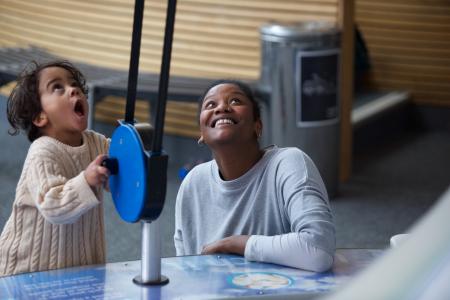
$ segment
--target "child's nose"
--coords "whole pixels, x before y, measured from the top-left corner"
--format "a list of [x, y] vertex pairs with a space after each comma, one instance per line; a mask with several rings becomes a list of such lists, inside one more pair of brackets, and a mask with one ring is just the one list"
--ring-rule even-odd
[[79, 95], [80, 92], [78, 87], [71, 87], [70, 90], [70, 95], [72, 96]]

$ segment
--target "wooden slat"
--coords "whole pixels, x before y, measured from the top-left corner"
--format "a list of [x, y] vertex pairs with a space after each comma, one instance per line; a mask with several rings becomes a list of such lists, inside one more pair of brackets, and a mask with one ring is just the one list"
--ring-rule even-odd
[[[81, 36], [82, 31], [78, 31], [62, 29], [58, 26], [50, 26], [41, 22], [37, 22], [30, 20], [22, 20], [12, 17], [7, 16], [2, 21], [2, 29], [19, 34], [28, 39], [35, 36], [35, 39], [48, 40], [56, 39], [57, 41], [66, 42], [68, 47], [74, 48], [72, 44], [76, 43], [81, 46], [79, 48], [88, 47], [95, 51], [102, 51], [109, 45], [110, 52], [114, 53], [116, 52], [120, 54], [125, 53], [128, 49], [125, 44], [111, 36], [105, 38], [106, 44], [101, 40], [102, 36], [99, 34], [93, 34], [89, 36]], [[75, 39], [66, 33], [79, 34], [81, 35]], [[13, 21], [19, 21], [21, 24], [14, 24]]]
[[413, 65], [426, 64], [427, 67], [441, 67], [450, 71], [450, 59], [446, 57], [438, 56], [433, 52], [428, 52], [428, 55], [414, 56], [409, 53], [404, 49], [405, 52], [402, 54], [397, 51], [393, 51], [390, 47], [378, 47], [373, 47], [373, 50], [371, 51], [373, 58], [385, 61], [389, 61], [394, 64], [396, 63], [401, 64], [408, 64]]
[[376, 35], [374, 34], [370, 36], [370, 40], [367, 40], [368, 44], [370, 44], [371, 51], [376, 48], [384, 49], [388, 49], [388, 51], [395, 51], [404, 53], [406, 46], [408, 49], [408, 53], [417, 53], [421, 52], [422, 55], [435, 54], [439, 57], [450, 57], [450, 53], [447, 48], [450, 48], [450, 34], [449, 36], [449, 40], [430, 40], [425, 43], [418, 44], [416, 39], [408, 37], [403, 36], [403, 38], [396, 38], [391, 36], [387, 37], [382, 35]]
[[[0, 2], [0, 7], [5, 16], [10, 15], [14, 15], [20, 17], [25, 20], [23, 16], [31, 20], [41, 21], [55, 25], [58, 25], [68, 30], [81, 30], [88, 34], [95, 32], [108, 32], [123, 36], [129, 39], [129, 35], [131, 32], [132, 21], [131, 16], [124, 18], [117, 18], [110, 16], [106, 19], [101, 19], [105, 14], [85, 16], [82, 12], [73, 12], [72, 17], [68, 19], [65, 14], [61, 13], [65, 11], [63, 8], [48, 8], [45, 6], [37, 4], [31, 1], [29, 2], [24, 2], [17, 0], [13, 5]], [[73, 26], [73, 28], [65, 27], [69, 25]]]
[[[331, 0], [329, 1], [297, 1], [299, 0], [284, 1], [282, 6], [278, 1], [251, 1], [233, 0], [229, 0], [225, 2], [227, 6], [236, 8], [256, 10], [260, 9], [271, 10], [279, 10], [296, 11], [300, 10], [304, 11], [308, 11], [313, 13], [319, 11], [331, 13], [336, 13], [336, 1]], [[182, 3], [186, 3], [197, 4], [198, 6], [215, 5], [220, 6], [224, 6], [223, 2], [214, 2], [210, 0], [186, 0]]]
[[390, 60], [386, 58], [382, 58], [374, 57], [372, 60], [375, 69], [391, 70], [394, 72], [410, 72], [410, 74], [434, 74], [440, 76], [446, 76], [448, 79], [449, 71], [447, 66], [430, 66], [425, 64], [413, 65], [407, 62], [405, 63], [401, 63], [394, 60]]
[[[215, 4], [211, 1], [209, 1], [210, 5], [201, 4], [195, 5], [186, 1], [180, 1], [177, 6], [181, 11], [185, 10], [194, 11], [198, 14], [216, 14], [226, 18], [228, 17], [237, 18], [239, 17], [252, 18], [264, 20], [276, 19], [287, 20], [294, 20], [299, 18], [299, 13], [308, 18], [311, 18], [311, 10], [307, 14], [301, 5], [299, 9], [293, 10], [288, 9], [284, 10], [264, 9], [264, 7], [259, 7], [255, 9], [246, 9], [238, 8], [225, 4], [227, 2], [218, 2], [221, 4]], [[314, 12], [315, 17], [327, 17], [331, 14], [336, 13], [336, 10], [328, 12], [318, 7]], [[279, 2], [279, 7], [283, 9], [283, 3]], [[155, 3], [156, 6], [159, 3]]]
[[420, 44], [425, 45], [428, 43], [447, 43], [449, 36], [449, 32], [426, 32], [406, 30], [392, 29], [388, 29], [379, 27], [375, 25], [373, 26], [362, 26], [359, 24], [363, 31], [365, 37], [370, 44], [372, 37], [376, 37], [377, 38], [382, 37], [394, 39], [400, 41], [404, 40], [409, 41], [416, 41], [414, 42], [420, 41]]
[[435, 93], [450, 93], [450, 84], [447, 82], [429, 82], [422, 80], [418, 78], [415, 80], [411, 80], [411, 77], [406, 78], [392, 77], [394, 78], [380, 79], [377, 78], [372, 80], [375, 85], [384, 86], [389, 86], [397, 89], [417, 91], [424, 90], [428, 90], [430, 94]]
[[416, 72], [412, 73], [407, 71], [389, 69], [385, 70], [380, 68], [372, 71], [371, 76], [375, 78], [384, 78], [389, 75], [394, 78], [406, 80], [417, 81], [421, 81], [430, 82], [441, 85], [445, 86], [449, 86], [448, 81], [449, 80], [447, 76], [441, 76], [435, 73], [424, 73]]
[[[11, 7], [0, 7], [1, 9], [10, 13], [4, 15], [3, 22], [12, 26], [33, 27], [38, 26], [47, 31], [58, 33], [64, 33], [68, 32], [73, 34], [74, 36], [84, 34], [86, 39], [90, 38], [98, 43], [102, 43], [107, 45], [112, 44], [113, 47], [115, 43], [131, 42], [131, 30], [129, 23], [125, 26], [110, 26], [103, 24], [97, 26], [97, 23], [84, 20], [84, 23], [77, 20], [62, 18], [58, 16], [50, 16], [34, 11], [25, 11], [19, 8], [15, 9]], [[96, 30], [91, 29], [95, 26]], [[97, 40], [99, 39], [104, 39], [101, 41]]]
[[413, 101], [418, 104], [437, 103], [450, 105], [450, 1], [431, 0], [427, 1], [383, 0], [379, 1], [357, 0], [356, 9], [356, 19], [368, 45], [372, 66], [371, 78], [370, 82], [373, 87], [380, 89], [404, 89], [410, 91]]
[[433, 24], [422, 24], [424, 23], [418, 24], [418, 23], [399, 20], [398, 19], [392, 20], [384, 19], [386, 20], [372, 19], [363, 19], [357, 22], [362, 26], [375, 26], [379, 28], [383, 28], [397, 30], [405, 30], [427, 32], [433, 32], [437, 31], [442, 32], [446, 32], [450, 29], [450, 25], [437, 23]]
[[356, 18], [358, 21], [360, 10], [378, 10], [383, 11], [388, 13], [395, 12], [401, 14], [427, 15], [436, 16], [445, 16], [450, 13], [450, 9], [448, 6], [448, 0], [436, 1], [413, 0], [411, 1], [407, 0], [403, 1], [395, 0], [397, 1], [384, 0], [378, 1], [362, 0], [358, 0], [356, 4], [357, 13]]
[[445, 25], [447, 16], [450, 12], [450, 8], [442, 6], [424, 5], [425, 6], [416, 7], [409, 5], [396, 6], [395, 3], [383, 6], [381, 3], [372, 2], [369, 6], [368, 3], [361, 0], [358, 1], [358, 13], [360, 14], [357, 18], [363, 18], [369, 20], [375, 20], [379, 19], [382, 23], [389, 22], [395, 22], [417, 24], [436, 24]]

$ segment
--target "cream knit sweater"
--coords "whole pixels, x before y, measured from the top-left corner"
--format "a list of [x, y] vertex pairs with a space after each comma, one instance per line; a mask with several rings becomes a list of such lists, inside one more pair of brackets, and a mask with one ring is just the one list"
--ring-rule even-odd
[[88, 184], [84, 176], [84, 170], [98, 155], [108, 153], [109, 140], [103, 136], [92, 131], [84, 131], [83, 136], [83, 144], [78, 147], [72, 147], [64, 144], [52, 138], [44, 136], [34, 141], [31, 145], [24, 164], [21, 176], [16, 189], [16, 194], [11, 216], [7, 222], [0, 237], [0, 276], [83, 265], [105, 263], [105, 246], [102, 194], [100, 189], [93, 191]]

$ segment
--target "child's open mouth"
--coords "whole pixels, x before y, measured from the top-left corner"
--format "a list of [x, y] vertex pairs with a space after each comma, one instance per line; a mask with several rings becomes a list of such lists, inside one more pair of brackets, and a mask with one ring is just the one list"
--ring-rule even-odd
[[78, 100], [75, 104], [74, 111], [79, 117], [83, 117], [85, 114], [85, 109], [81, 101], [82, 100]]

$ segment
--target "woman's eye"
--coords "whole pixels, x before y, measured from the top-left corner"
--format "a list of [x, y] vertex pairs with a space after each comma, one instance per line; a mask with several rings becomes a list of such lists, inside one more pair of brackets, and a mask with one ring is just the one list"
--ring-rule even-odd
[[215, 102], [209, 102], [205, 103], [205, 104], [204, 108], [207, 109], [213, 108], [215, 104], [213, 103]]
[[231, 104], [240, 104], [241, 102], [239, 99], [235, 98], [231, 100], [230, 103]]

